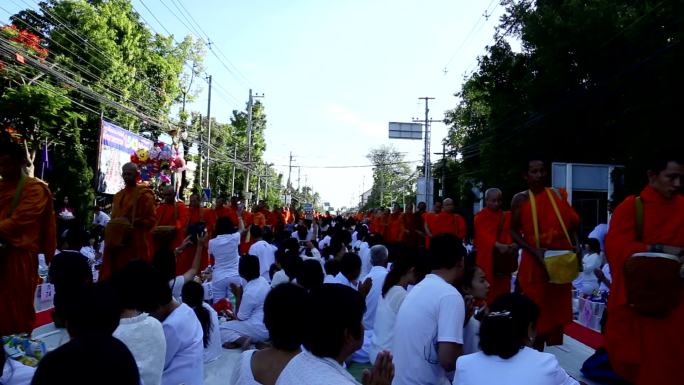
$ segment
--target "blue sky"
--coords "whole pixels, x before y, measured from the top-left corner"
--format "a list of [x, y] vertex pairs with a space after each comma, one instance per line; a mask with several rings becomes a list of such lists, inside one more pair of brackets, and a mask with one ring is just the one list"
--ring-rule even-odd
[[[368, 165], [366, 155], [372, 147], [392, 143], [415, 166], [422, 164], [422, 142], [387, 139], [387, 122], [405, 121], [424, 116], [424, 103], [417, 98], [424, 96], [436, 97], [431, 103], [431, 118], [441, 119], [445, 110], [452, 108], [459, 102], [454, 95], [463, 83], [463, 74], [475, 67], [476, 59], [493, 40], [494, 27], [503, 11], [497, 0], [327, 0], [269, 0], [255, 1], [177, 0], [133, 0], [134, 7], [156, 32], [166, 33], [142, 3], [147, 6], [168, 30], [180, 39], [191, 32], [169, 10], [180, 16], [176, 1], [181, 2], [215, 44], [230, 60], [229, 68], [238, 68], [230, 74], [215, 56], [208, 51], [205, 66], [217, 85], [212, 96], [212, 115], [226, 122], [233, 109], [244, 109], [249, 88], [266, 95], [263, 101], [268, 118], [266, 161], [273, 163], [286, 179], [289, 151], [293, 152], [296, 164], [301, 166], [301, 184], [307, 183], [336, 208], [357, 204], [363, 187], [370, 188], [372, 181], [372, 168], [327, 169], [310, 167], [357, 165]], [[442, 139], [447, 131], [445, 125], [433, 124], [432, 152], [440, 152]], [[3, 7], [11, 12], [29, 6], [36, 7], [36, 0], [3, 0]], [[192, 109], [206, 113], [206, 83]], [[7, 21], [9, 15], [0, 8], [0, 20]], [[487, 19], [481, 17], [487, 8], [492, 15]], [[293, 169], [293, 179], [296, 187], [297, 170]]]

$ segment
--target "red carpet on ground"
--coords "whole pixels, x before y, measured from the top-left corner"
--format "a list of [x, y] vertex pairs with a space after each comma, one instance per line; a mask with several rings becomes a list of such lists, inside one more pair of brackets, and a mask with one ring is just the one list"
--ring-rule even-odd
[[36, 319], [34, 325], [34, 329], [47, 324], [53, 322], [51, 314], [53, 310], [54, 309], [49, 309], [44, 311], [38, 312], [36, 312]]
[[579, 324], [575, 322], [570, 323], [572, 324], [566, 325], [565, 330], [564, 329], [565, 334], [594, 349], [597, 349], [603, 345], [603, 338], [601, 334], [593, 330]]

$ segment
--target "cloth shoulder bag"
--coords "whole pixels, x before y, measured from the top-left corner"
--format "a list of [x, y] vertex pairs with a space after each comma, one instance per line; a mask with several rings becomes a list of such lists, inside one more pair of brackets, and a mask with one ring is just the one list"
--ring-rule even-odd
[[[567, 284], [572, 282], [579, 274], [579, 260], [577, 254], [571, 250], [549, 250], [545, 252], [544, 260], [544, 264], [549, 277], [549, 282], [556, 284]], [[540, 242], [538, 216], [535, 198], [533, 193], [530, 189], [528, 193], [532, 211], [532, 216], [535, 234], [536, 247], [541, 249]], [[570, 237], [556, 202], [549, 188], [544, 189], [551, 203], [557, 218], [570, 245], [574, 246]]]
[[174, 201], [174, 220], [173, 225], [164, 225], [160, 226], [159, 223], [160, 219], [158, 216], [156, 225], [152, 231], [153, 238], [157, 243], [162, 244], [171, 243], [176, 235], [176, 225], [178, 218], [178, 203]]
[[[624, 269], [627, 300], [628, 305], [637, 313], [648, 317], [661, 318], [665, 317], [679, 304], [682, 286], [682, 278], [680, 272], [682, 266], [678, 257], [670, 254], [650, 252], [633, 254], [626, 262]], [[635, 200], [635, 211], [636, 221], [635, 230], [637, 241], [643, 241], [643, 223], [644, 213], [643, 202], [638, 195]]]

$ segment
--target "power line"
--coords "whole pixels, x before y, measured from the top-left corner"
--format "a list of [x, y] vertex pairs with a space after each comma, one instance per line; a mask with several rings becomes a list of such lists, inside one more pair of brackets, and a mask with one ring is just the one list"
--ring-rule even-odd
[[[479, 17], [469, 32], [462, 41], [458, 47], [445, 65], [444, 68], [445, 73], [449, 66], [464, 47], [475, 31], [479, 25], [481, 29], [492, 14], [493, 12], [500, 4], [497, 3], [493, 9], [490, 12], [489, 9], [497, 0], [492, 0], [489, 4], [485, 9], [483, 14]], [[480, 23], [483, 19], [485, 22], [480, 26]]]

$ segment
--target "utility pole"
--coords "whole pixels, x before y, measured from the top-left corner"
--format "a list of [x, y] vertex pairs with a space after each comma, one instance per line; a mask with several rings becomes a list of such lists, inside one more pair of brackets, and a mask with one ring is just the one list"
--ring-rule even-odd
[[202, 116], [203, 115], [199, 114], [199, 141], [200, 139], [198, 155], [199, 157], [199, 180], [198, 180], [194, 182], [201, 187], [203, 175], [203, 157], [202, 153], [203, 147], [202, 122]]
[[235, 196], [235, 175], [236, 171], [237, 155], [237, 144], [235, 144], [234, 147], [233, 165], [232, 168], [232, 175], [231, 180], [232, 178], [231, 187], [231, 197]]
[[300, 184], [301, 178], [301, 166], [297, 166], [298, 170], [298, 177], [297, 181], [298, 185], [297, 186], [297, 191], [299, 191], [301, 186]]
[[287, 185], [287, 189], [291, 190], [291, 177], [292, 165], [293, 157], [292, 152], [290, 152], [289, 161], [288, 176]]
[[441, 188], [440, 194], [442, 198], [446, 198], [446, 188], [445, 184], [446, 166], [446, 147], [447, 141], [445, 137], [442, 142], [443, 150], [441, 153], [435, 153], [435, 155], [441, 155], [442, 157], [441, 178], [440, 182]]
[[[431, 120], [429, 117], [429, 100], [434, 100], [434, 97], [420, 97], [419, 100], [425, 100], [425, 118], [423, 121], [425, 131], [424, 156], [424, 170], [426, 203], [429, 209], [432, 205], [433, 197], [432, 169], [430, 159], [430, 146], [431, 134], [430, 123], [435, 122], [441, 122], [441, 120]], [[414, 119], [414, 122], [421, 122], [421, 120]]]
[[211, 105], [212, 75], [208, 75], [208, 94], [207, 117], [207, 125], [208, 129], [207, 138], [207, 153], [206, 158], [207, 156], [206, 163], [207, 161], [206, 170], [206, 180], [205, 187], [208, 188], [210, 187], [209, 176], [210, 178], [210, 158], [211, 136]]
[[248, 201], [249, 188], [250, 180], [251, 156], [252, 139], [253, 119], [253, 108], [254, 98], [259, 98], [265, 95], [253, 94], [252, 89], [249, 89], [248, 110], [248, 116], [247, 139], [247, 166], [244, 184], [244, 192], [245, 200]]

